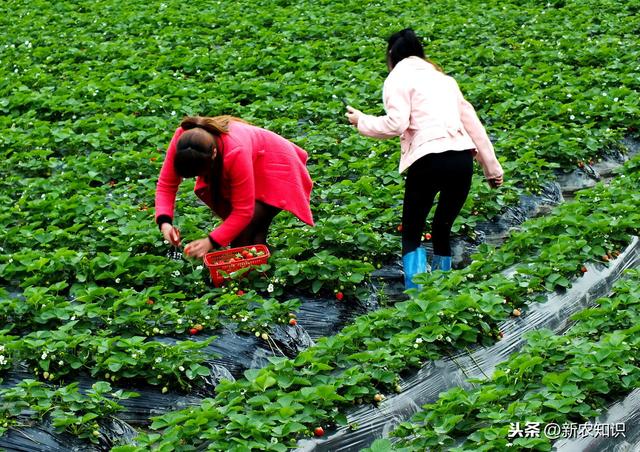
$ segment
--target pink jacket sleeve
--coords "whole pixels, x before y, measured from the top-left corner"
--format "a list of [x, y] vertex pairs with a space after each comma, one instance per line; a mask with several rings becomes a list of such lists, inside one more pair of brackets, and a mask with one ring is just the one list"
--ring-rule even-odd
[[462, 124], [476, 146], [477, 152], [475, 157], [482, 167], [485, 178], [489, 179], [501, 176], [503, 175], [503, 170], [495, 155], [493, 146], [474, 108], [469, 102], [465, 100], [460, 90], [458, 89], [460, 115]]
[[182, 179], [175, 171], [173, 163], [176, 151], [176, 146], [179, 138], [184, 131], [179, 127], [175, 132], [168, 148], [163, 165], [161, 169], [156, 189], [155, 200], [155, 215], [156, 219], [162, 215], [167, 215], [173, 219], [176, 194]]
[[383, 101], [386, 115], [377, 117], [372, 115], [361, 115], [358, 122], [358, 131], [363, 135], [381, 139], [385, 139], [400, 136], [408, 128], [410, 123], [411, 103], [409, 90], [408, 90], [400, 77], [392, 71], [385, 81], [383, 89]]
[[215, 242], [224, 247], [226, 246], [242, 232], [250, 222], [253, 217], [256, 199], [255, 196], [255, 184], [252, 155], [250, 151], [247, 151], [240, 148], [230, 150], [229, 157], [225, 159], [225, 164], [229, 166], [224, 171], [228, 175], [228, 185], [230, 197], [231, 212], [221, 225], [211, 232], [210, 236]]

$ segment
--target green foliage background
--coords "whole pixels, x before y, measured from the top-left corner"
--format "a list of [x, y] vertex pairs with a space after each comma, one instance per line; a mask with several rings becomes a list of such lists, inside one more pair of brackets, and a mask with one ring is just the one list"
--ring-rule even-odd
[[[344, 290], [350, 300], [366, 293], [362, 283], [375, 266], [397, 258], [403, 179], [397, 172], [398, 140], [380, 142], [358, 136], [345, 120], [341, 97], [368, 113], [382, 113], [381, 87], [386, 74], [384, 55], [386, 36], [409, 25], [423, 38], [428, 55], [456, 79], [485, 124], [507, 173], [505, 187], [491, 192], [478, 173], [469, 199], [454, 228], [457, 233], [472, 236], [477, 222], [494, 216], [525, 193], [535, 192], [558, 171], [574, 171], [577, 165], [621, 149], [622, 136], [638, 136], [640, 104], [640, 51], [637, 44], [639, 1], [388, 1], [383, 2], [277, 1], [31, 1], [0, 3], [0, 295], [0, 336], [3, 345], [37, 373], [73, 374], [99, 347], [102, 361], [83, 371], [104, 377], [107, 369], [124, 379], [141, 378], [154, 385], [190, 386], [177, 369], [183, 365], [198, 374], [201, 355], [185, 358], [185, 351], [201, 348], [183, 343], [165, 351], [149, 338], [155, 330], [181, 334], [198, 321], [213, 329], [247, 315], [245, 333], [268, 329], [296, 307], [293, 301], [276, 301], [295, 290], [310, 293]], [[204, 271], [193, 262], [169, 260], [153, 219], [153, 199], [156, 179], [167, 144], [183, 115], [233, 114], [284, 135], [310, 152], [309, 170], [315, 183], [312, 201], [317, 227], [304, 227], [290, 215], [279, 215], [271, 235], [275, 251], [268, 281], [252, 280], [245, 289], [257, 290], [241, 300], [231, 294], [208, 290], [203, 283]], [[190, 192], [187, 182], [179, 194], [176, 220], [188, 241], [203, 236], [215, 222]], [[37, 359], [42, 342], [54, 344], [64, 366]], [[145, 339], [146, 361], [129, 363], [129, 353]], [[166, 360], [160, 375], [148, 368], [159, 356]], [[276, 282], [273, 294], [264, 292], [269, 282]]]

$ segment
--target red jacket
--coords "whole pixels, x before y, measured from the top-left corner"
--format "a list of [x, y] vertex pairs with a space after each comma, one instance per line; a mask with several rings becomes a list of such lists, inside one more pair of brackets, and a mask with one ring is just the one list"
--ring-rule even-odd
[[[222, 178], [220, 186], [222, 205], [214, 205], [209, 185], [204, 177], [197, 177], [194, 192], [204, 202], [217, 214], [224, 219], [223, 223], [210, 234], [211, 238], [222, 246], [226, 246], [243, 231], [253, 217], [255, 203], [257, 200], [292, 213], [309, 225], [314, 224], [310, 207], [310, 196], [312, 182], [306, 167], [307, 153], [301, 148], [273, 132], [251, 125], [231, 120], [229, 127], [229, 133], [223, 134], [217, 142], [222, 142], [223, 161]], [[173, 218], [176, 194], [182, 179], [174, 170], [173, 162], [179, 137], [185, 131], [178, 127], [171, 141], [160, 173], [156, 191], [155, 203], [156, 219], [163, 214]]]

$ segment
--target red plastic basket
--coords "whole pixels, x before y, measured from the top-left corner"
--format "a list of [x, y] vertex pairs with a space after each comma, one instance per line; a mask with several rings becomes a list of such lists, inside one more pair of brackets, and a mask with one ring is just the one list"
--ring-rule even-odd
[[[221, 286], [226, 278], [220, 271], [222, 271], [228, 274], [243, 268], [265, 264], [267, 263], [270, 253], [267, 247], [259, 244], [259, 245], [244, 246], [208, 253], [204, 257], [204, 262], [210, 272], [213, 284], [217, 287]], [[240, 253], [244, 250], [250, 250], [254, 248], [258, 252], [262, 252], [265, 254], [255, 257], [241, 259], [234, 262], [228, 262], [231, 258], [235, 258], [236, 254]]]

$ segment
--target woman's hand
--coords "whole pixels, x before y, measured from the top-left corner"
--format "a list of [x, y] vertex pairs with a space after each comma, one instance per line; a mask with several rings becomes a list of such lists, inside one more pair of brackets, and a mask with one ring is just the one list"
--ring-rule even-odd
[[487, 180], [491, 188], [496, 188], [502, 185], [503, 183], [503, 175], [500, 175], [500, 176], [492, 178], [491, 178]]
[[161, 232], [165, 240], [167, 241], [172, 245], [176, 247], [180, 246], [181, 242], [180, 233], [179, 229], [174, 227], [169, 223], [163, 223], [161, 227]]
[[360, 116], [364, 113], [350, 106], [346, 106], [347, 111], [346, 116], [351, 124], [357, 127], [359, 120]]
[[201, 239], [191, 242], [185, 247], [184, 252], [188, 256], [194, 258], [203, 258], [213, 247], [208, 237]]

